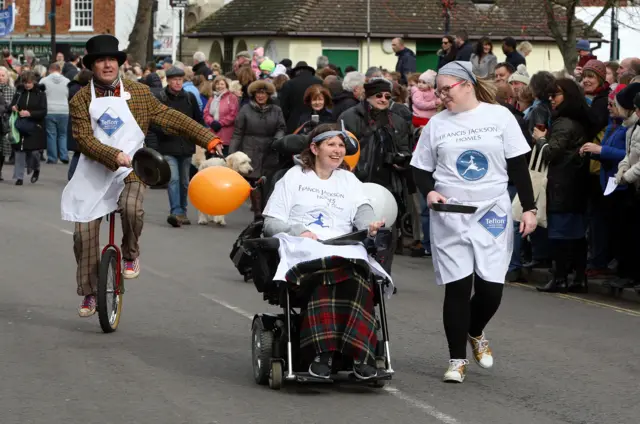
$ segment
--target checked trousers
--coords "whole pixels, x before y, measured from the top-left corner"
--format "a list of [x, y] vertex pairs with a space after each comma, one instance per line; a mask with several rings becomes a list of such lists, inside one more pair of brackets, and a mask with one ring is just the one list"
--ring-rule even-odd
[[[99, 241], [101, 218], [85, 223], [76, 223], [73, 237], [74, 243], [74, 252], [77, 264], [76, 278], [77, 282], [77, 294], [81, 296], [96, 294], [101, 250]], [[123, 236], [121, 247], [123, 259], [131, 261], [139, 257], [139, 240], [143, 227], [143, 219], [144, 215], [143, 202], [145, 187], [141, 182], [127, 182], [120, 196], [118, 204], [118, 211], [120, 211]]]

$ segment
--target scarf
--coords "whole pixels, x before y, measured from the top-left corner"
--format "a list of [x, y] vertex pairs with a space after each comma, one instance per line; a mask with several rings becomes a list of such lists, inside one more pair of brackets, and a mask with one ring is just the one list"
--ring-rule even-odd
[[527, 120], [529, 115], [533, 109], [537, 106], [542, 103], [539, 99], [536, 98], [531, 106], [524, 110], [526, 111], [523, 112], [524, 116], [524, 119]]
[[210, 107], [209, 112], [211, 116], [213, 116], [214, 120], [219, 121], [219, 117], [220, 103], [221, 100], [223, 95], [228, 91], [226, 90], [223, 91], [218, 93], [218, 92], [214, 93], [214, 94]]
[[120, 96], [120, 80], [118, 77], [114, 82], [110, 84], [106, 84], [102, 83], [95, 79], [92, 79], [95, 87], [97, 97]]

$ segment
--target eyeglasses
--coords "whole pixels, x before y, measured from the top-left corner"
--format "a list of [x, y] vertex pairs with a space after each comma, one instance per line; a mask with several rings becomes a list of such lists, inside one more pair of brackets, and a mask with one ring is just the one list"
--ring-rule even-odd
[[387, 93], [377, 93], [375, 96], [376, 98], [381, 99], [383, 98], [387, 100], [391, 100], [392, 97], [391, 94]]
[[443, 46], [444, 45], [447, 45], [451, 43], [448, 41], [442, 41]]
[[444, 95], [448, 95], [451, 89], [464, 83], [468, 81], [463, 80], [449, 86], [445, 86], [436, 90], [434, 94], [438, 97], [442, 97]]

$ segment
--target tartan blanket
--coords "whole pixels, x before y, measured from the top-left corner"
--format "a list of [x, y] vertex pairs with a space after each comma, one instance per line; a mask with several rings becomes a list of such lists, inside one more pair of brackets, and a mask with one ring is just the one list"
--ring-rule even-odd
[[323, 352], [341, 352], [343, 356], [365, 362], [375, 366], [375, 348], [377, 341], [377, 322], [375, 317], [374, 294], [372, 287], [371, 270], [367, 261], [358, 259], [348, 259], [337, 256], [332, 256], [300, 263], [289, 270], [286, 277], [288, 283], [298, 285], [302, 290], [310, 292], [308, 303], [304, 312], [300, 335], [300, 346], [305, 356], [312, 358]]

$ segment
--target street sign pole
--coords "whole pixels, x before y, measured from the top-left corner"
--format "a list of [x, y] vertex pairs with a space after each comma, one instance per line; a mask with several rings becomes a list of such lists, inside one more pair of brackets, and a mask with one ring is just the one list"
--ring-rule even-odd
[[51, 63], [55, 62], [57, 52], [56, 51], [56, 0], [51, 0], [50, 22], [51, 34], [51, 54], [52, 56], [50, 62]]
[[[170, 0], [170, 6], [173, 8], [178, 8], [179, 23], [178, 26], [178, 49], [177, 56], [179, 61], [182, 61], [182, 52], [183, 20], [183, 11], [188, 5], [187, 0]], [[177, 51], [176, 50], [175, 45], [175, 34], [176, 32], [175, 29], [172, 31], [174, 44], [172, 48], [173, 52]], [[175, 23], [175, 19], [173, 22]]]

